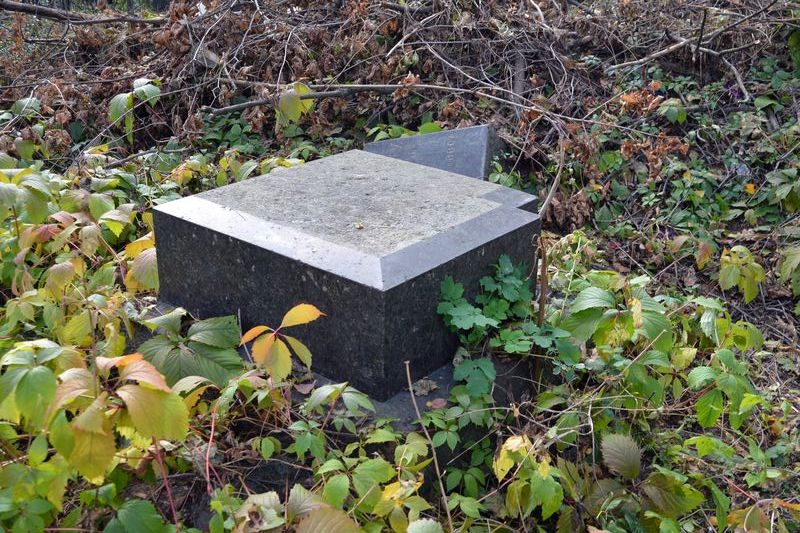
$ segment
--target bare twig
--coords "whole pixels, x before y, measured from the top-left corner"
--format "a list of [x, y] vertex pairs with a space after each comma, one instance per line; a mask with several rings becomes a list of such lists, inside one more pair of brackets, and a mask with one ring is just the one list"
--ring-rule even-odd
[[453, 523], [449, 507], [441, 470], [439, 464], [436, 451], [427, 428], [422, 421], [421, 414], [418, 407], [414, 393], [410, 369], [410, 362], [406, 359], [405, 364], [407, 382], [413, 406], [418, 420], [431, 449], [432, 456], [443, 504], [447, 517], [450, 532], [454, 531]]

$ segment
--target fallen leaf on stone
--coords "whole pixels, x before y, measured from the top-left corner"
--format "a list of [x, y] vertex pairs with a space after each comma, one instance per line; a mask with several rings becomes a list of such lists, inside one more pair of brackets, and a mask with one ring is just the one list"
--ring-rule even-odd
[[412, 385], [412, 390], [416, 396], [426, 396], [432, 391], [438, 388], [438, 384], [432, 380], [428, 379], [421, 379]]

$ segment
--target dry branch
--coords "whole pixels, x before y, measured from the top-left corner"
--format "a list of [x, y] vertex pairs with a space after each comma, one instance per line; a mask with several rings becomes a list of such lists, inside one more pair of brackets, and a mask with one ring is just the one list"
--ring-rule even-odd
[[163, 18], [142, 18], [125, 16], [106, 18], [88, 18], [76, 13], [58, 9], [31, 4], [27, 4], [16, 2], [9, 0], [0, 0], [0, 10], [23, 13], [40, 17], [69, 23], [75, 25], [107, 24], [120, 22], [129, 23], [151, 24], [160, 25], [167, 20]]

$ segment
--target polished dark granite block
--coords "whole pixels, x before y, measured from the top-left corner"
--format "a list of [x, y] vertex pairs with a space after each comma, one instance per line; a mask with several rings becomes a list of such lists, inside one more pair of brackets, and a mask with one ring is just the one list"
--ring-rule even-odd
[[299, 302], [313, 303], [328, 316], [293, 331], [313, 352], [313, 370], [334, 380], [347, 382], [379, 399], [387, 399], [405, 385], [404, 360], [410, 360], [414, 378], [423, 376], [449, 362], [458, 343], [436, 314], [442, 279], [450, 274], [476, 293], [479, 280], [504, 252], [517, 262], [533, 262], [540, 221], [534, 212], [535, 200], [531, 195], [483, 181], [360, 151], [351, 151], [164, 204], [154, 209], [161, 299], [203, 317], [238, 314], [245, 329], [257, 324], [277, 325], [285, 312]]
[[502, 142], [496, 134], [491, 126], [483, 125], [415, 136], [380, 141], [366, 144], [364, 148], [366, 151], [475, 178], [486, 179], [491, 171], [492, 160], [502, 149]]

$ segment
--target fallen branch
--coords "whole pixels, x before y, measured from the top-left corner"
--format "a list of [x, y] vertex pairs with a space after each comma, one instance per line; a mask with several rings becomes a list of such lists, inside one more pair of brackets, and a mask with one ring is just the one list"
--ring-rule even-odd
[[72, 13], [68, 11], [31, 4], [27, 4], [16, 2], [9, 0], [0, 0], [0, 10], [23, 13], [53, 20], [56, 20], [75, 25], [107, 24], [118, 22], [122, 22], [148, 24], [161, 24], [167, 20], [163, 18], [141, 18], [125, 16], [108, 18], [88, 18], [76, 13]]
[[668, 47], [648, 55], [640, 59], [609, 66], [607, 69], [608, 73], [619, 69], [643, 65], [657, 58], [667, 55], [680, 49], [690, 44], [692, 40], [690, 39], [681, 39], [680, 41]]

